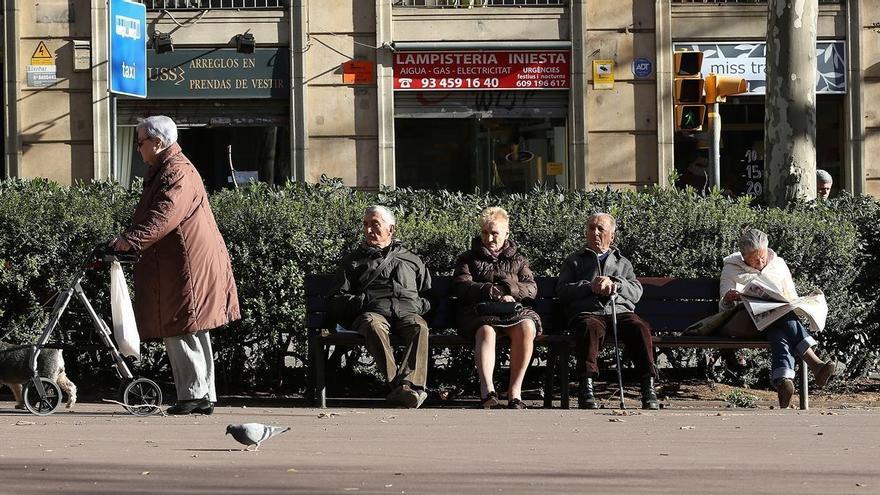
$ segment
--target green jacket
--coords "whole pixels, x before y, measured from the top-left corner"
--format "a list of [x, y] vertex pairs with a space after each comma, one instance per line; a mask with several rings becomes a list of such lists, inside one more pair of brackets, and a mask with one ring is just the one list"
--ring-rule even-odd
[[[345, 324], [365, 312], [374, 312], [390, 318], [414, 314], [423, 315], [430, 310], [430, 301], [420, 296], [431, 288], [431, 277], [422, 260], [398, 241], [394, 242], [383, 250], [365, 245], [361, 245], [344, 257], [336, 274], [335, 289], [330, 301], [330, 311], [339, 322]], [[389, 261], [379, 274], [374, 274], [387, 256]]]

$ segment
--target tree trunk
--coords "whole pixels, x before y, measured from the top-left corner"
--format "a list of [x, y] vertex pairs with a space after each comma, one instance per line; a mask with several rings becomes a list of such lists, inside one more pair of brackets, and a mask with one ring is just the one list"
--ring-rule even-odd
[[768, 15], [766, 55], [765, 156], [765, 196], [769, 205], [780, 207], [795, 199], [814, 199], [816, 192], [816, 102], [815, 97], [817, 58], [816, 44], [817, 36], [818, 0], [768, 0]]

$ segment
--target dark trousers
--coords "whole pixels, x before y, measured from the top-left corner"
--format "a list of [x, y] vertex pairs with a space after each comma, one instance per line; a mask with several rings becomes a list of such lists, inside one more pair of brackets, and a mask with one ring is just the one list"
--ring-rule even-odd
[[[580, 376], [593, 378], [599, 374], [597, 356], [607, 337], [613, 340], [612, 319], [611, 315], [582, 314], [575, 317], [569, 325], [575, 334], [577, 346], [577, 370]], [[653, 346], [650, 325], [633, 312], [617, 313], [617, 327], [619, 341], [625, 345], [630, 354], [640, 377], [645, 378], [655, 376], [656, 372], [654, 364]]]
[[[366, 347], [375, 360], [377, 366], [384, 374], [387, 382], [392, 388], [407, 382], [417, 388], [424, 388], [426, 384], [428, 356], [428, 325], [422, 317], [417, 315], [408, 315], [398, 318], [389, 319], [378, 313], [366, 312], [357, 317], [353, 324], [354, 329], [366, 338]], [[405, 343], [405, 350], [399, 365], [395, 363], [394, 355], [390, 340], [391, 334], [401, 337]]]

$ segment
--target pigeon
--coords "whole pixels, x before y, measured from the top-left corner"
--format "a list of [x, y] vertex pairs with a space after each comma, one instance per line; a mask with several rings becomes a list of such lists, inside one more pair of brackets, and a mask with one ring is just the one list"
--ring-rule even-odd
[[229, 424], [226, 430], [226, 434], [231, 434], [235, 440], [245, 446], [244, 450], [249, 450], [250, 445], [256, 445], [254, 451], [257, 451], [261, 443], [275, 436], [288, 431], [291, 427], [279, 427], [257, 423], [246, 423], [244, 424]]

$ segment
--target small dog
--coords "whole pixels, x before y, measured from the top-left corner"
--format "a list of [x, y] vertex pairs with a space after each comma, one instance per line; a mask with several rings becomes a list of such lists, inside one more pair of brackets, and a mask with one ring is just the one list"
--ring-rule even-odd
[[[0, 386], [5, 385], [9, 386], [15, 398], [17, 409], [24, 409], [24, 401], [22, 392], [24, 384], [33, 377], [29, 365], [31, 346], [11, 346], [0, 342]], [[66, 408], [72, 408], [77, 399], [77, 387], [66, 375], [62, 351], [58, 349], [42, 349], [37, 360], [38, 375], [53, 380], [68, 397]]]

